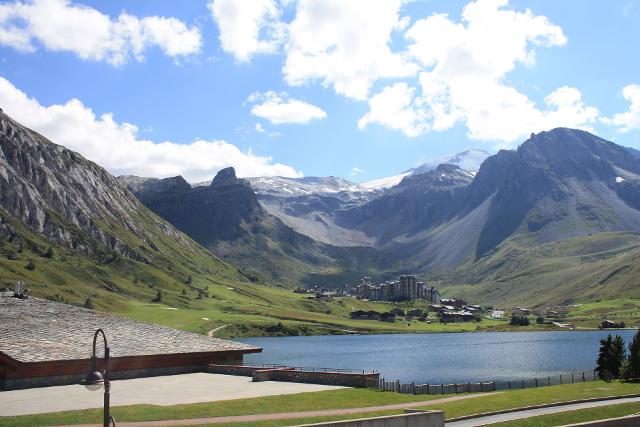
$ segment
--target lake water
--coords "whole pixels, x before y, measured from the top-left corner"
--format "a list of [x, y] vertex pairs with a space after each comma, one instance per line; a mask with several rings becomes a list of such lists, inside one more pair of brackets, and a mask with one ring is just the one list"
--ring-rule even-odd
[[[433, 384], [457, 382], [504, 381], [552, 376], [585, 371], [592, 374], [599, 349], [599, 340], [606, 337], [609, 331], [561, 331], [551, 332], [440, 333], [424, 334], [357, 335], [329, 336], [244, 338], [237, 340], [263, 347], [263, 353], [245, 356], [245, 364], [265, 364], [270, 363], [304, 367], [325, 367], [361, 370], [377, 370], [388, 380]], [[623, 330], [611, 333], [621, 335], [628, 344], [635, 331]]]

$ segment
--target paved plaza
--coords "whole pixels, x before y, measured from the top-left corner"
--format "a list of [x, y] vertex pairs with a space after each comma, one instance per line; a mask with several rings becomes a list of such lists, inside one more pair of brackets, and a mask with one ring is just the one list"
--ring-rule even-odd
[[[111, 406], [146, 404], [166, 406], [172, 405], [227, 400], [339, 389], [344, 387], [282, 382], [252, 382], [250, 377], [200, 373], [112, 381]], [[103, 390], [91, 392], [81, 385], [68, 385], [9, 391], [0, 391], [0, 416], [22, 415], [92, 408], [101, 408], [103, 404]]]

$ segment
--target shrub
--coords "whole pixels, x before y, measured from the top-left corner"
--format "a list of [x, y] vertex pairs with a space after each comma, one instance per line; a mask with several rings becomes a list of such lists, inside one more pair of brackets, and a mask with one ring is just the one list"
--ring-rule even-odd
[[33, 260], [29, 260], [29, 261], [25, 267], [28, 270], [32, 271], [36, 269], [36, 265], [34, 261]]
[[529, 326], [530, 322], [527, 316], [521, 316], [513, 315], [511, 318], [510, 325], [519, 326]]

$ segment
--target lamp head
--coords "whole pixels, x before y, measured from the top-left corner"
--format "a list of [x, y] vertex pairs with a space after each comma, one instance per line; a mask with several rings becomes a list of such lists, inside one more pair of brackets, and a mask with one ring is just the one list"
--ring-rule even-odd
[[85, 378], [79, 383], [84, 386], [88, 389], [92, 391], [96, 391], [100, 389], [104, 384], [104, 378], [102, 374], [98, 371], [88, 372]]

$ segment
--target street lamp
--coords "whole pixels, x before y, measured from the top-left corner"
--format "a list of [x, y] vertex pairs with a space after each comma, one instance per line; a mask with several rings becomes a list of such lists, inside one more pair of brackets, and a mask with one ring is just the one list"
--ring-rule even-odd
[[[109, 415], [110, 403], [110, 392], [109, 369], [109, 349], [106, 336], [102, 329], [97, 329], [94, 335], [93, 344], [93, 350], [91, 362], [91, 369], [80, 383], [88, 389], [95, 392], [104, 386], [104, 393], [103, 426], [105, 427], [116, 426], [115, 419]], [[97, 356], [96, 349], [97, 339], [100, 334], [102, 335], [104, 342], [104, 371], [100, 372], [97, 367]]]

